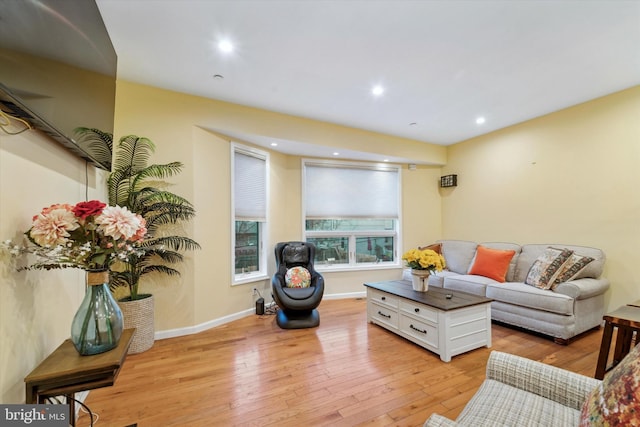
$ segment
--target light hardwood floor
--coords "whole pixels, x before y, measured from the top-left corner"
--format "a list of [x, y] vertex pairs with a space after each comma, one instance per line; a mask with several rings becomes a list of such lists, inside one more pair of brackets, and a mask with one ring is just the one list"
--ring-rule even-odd
[[[567, 346], [561, 346], [546, 338], [496, 324], [492, 326], [493, 344], [491, 349], [482, 348], [454, 357], [450, 363], [444, 363], [434, 354], [366, 321], [366, 301], [362, 299], [323, 300], [319, 308], [322, 323], [317, 329], [283, 330], [276, 325], [274, 316], [252, 316], [193, 335], [157, 341], [148, 352], [128, 356], [115, 386], [91, 391], [85, 403], [100, 417], [96, 426], [122, 427], [136, 423], [140, 427], [185, 426], [414, 426], [421, 425], [433, 411], [454, 419], [484, 379], [486, 361], [492, 349], [519, 355], [590, 376], [594, 375], [602, 330], [587, 332]], [[90, 425], [88, 415], [80, 415], [78, 426]]]

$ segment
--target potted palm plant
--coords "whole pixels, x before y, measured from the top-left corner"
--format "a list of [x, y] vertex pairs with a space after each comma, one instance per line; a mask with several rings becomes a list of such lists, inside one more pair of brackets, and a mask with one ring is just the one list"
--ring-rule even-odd
[[[169, 185], [164, 179], [180, 173], [183, 167], [182, 162], [173, 162], [165, 164], [149, 164], [150, 157], [155, 152], [155, 145], [147, 138], [130, 135], [120, 139], [107, 183], [109, 204], [127, 208], [142, 217], [146, 222], [147, 232], [146, 240], [142, 243], [122, 261], [113, 265], [110, 275], [110, 286], [116, 295], [121, 288], [127, 290], [128, 296], [119, 298], [118, 303], [123, 312], [125, 328], [135, 327], [136, 331], [130, 349], [130, 353], [138, 353], [149, 349], [153, 344], [155, 331], [153, 321], [153, 295], [139, 293], [139, 284], [144, 275], [154, 273], [179, 277], [180, 271], [173, 267], [185, 260], [182, 251], [199, 249], [200, 245], [192, 239], [175, 233], [175, 226], [194, 217], [195, 210], [192, 204], [182, 197], [167, 190]], [[82, 128], [77, 131], [85, 138], [110, 139], [112, 135], [93, 129]]]

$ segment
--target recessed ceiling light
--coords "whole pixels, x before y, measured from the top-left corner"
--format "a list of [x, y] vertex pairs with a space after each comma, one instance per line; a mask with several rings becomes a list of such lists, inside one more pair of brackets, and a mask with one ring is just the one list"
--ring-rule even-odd
[[389, 159], [384, 159], [383, 162], [389, 162]]
[[221, 52], [225, 53], [229, 53], [233, 51], [234, 50], [234, 46], [233, 45], [229, 40], [225, 39], [218, 42], [218, 48]]
[[334, 157], [335, 156], [338, 156], [339, 154], [339, 152], [333, 152]]
[[380, 85], [375, 85], [372, 89], [372, 94], [375, 96], [380, 96], [384, 93], [385, 89]]
[[275, 142], [271, 142], [270, 145], [274, 147], [278, 145], [279, 144]]
[[484, 117], [478, 117], [476, 120], [476, 124], [484, 124], [486, 120], [485, 119]]

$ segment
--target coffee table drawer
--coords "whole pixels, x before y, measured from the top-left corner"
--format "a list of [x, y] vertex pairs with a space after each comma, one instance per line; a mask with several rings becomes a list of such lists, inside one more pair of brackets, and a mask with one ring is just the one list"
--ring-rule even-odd
[[396, 329], [398, 328], [398, 312], [375, 302], [369, 302], [369, 313], [372, 320], [376, 323], [381, 323]]
[[420, 321], [404, 315], [400, 315], [400, 330], [404, 333], [438, 350], [438, 329], [434, 326], [428, 323]]
[[370, 294], [369, 298], [370, 300], [379, 304], [386, 305], [392, 308], [397, 309], [399, 305], [400, 298], [394, 295], [370, 289], [369, 290]]
[[422, 304], [417, 303], [410, 301], [404, 300], [400, 300], [400, 308], [401, 312], [407, 313], [420, 319], [426, 321], [436, 324], [438, 323], [438, 314], [436, 310]]

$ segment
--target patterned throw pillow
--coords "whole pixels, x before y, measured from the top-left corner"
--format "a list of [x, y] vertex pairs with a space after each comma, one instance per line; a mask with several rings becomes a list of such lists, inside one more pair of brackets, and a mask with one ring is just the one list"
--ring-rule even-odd
[[560, 283], [572, 280], [575, 277], [591, 262], [595, 259], [594, 258], [580, 255], [573, 253], [567, 262], [562, 267], [559, 274], [553, 283], [551, 289], [554, 290], [557, 286]]
[[601, 384], [592, 391], [582, 408], [579, 427], [605, 426], [640, 426], [640, 343], [612, 370], [608, 372]]
[[571, 250], [548, 247], [543, 254], [536, 259], [528, 273], [525, 283], [543, 289], [550, 289], [556, 279], [560, 273], [564, 264], [566, 263], [573, 253]]
[[305, 288], [310, 286], [311, 282], [311, 277], [310, 273], [306, 268], [297, 266], [288, 269], [285, 275], [285, 282], [287, 287], [292, 288]]

